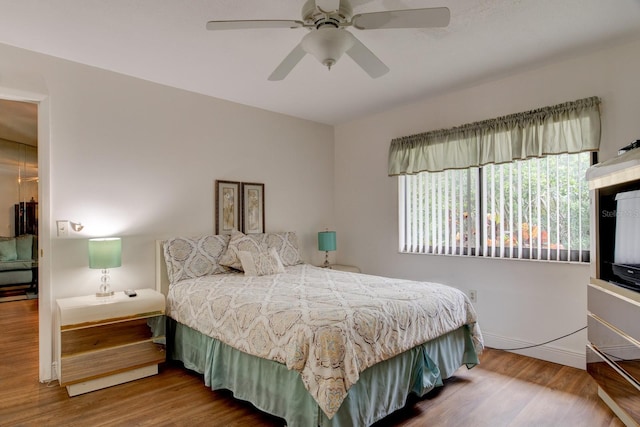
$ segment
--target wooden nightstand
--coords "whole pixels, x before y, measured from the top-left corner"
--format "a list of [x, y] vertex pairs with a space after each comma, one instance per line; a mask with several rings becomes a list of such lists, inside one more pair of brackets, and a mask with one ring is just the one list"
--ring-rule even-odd
[[60, 385], [66, 387], [70, 396], [76, 395], [119, 384], [159, 373], [157, 365], [165, 360], [164, 314], [165, 310], [165, 296], [153, 289], [139, 289], [135, 297], [126, 296], [123, 292], [117, 292], [111, 297], [97, 298], [96, 295], [57, 299], [57, 317], [59, 350], [57, 360], [57, 372]]
[[358, 267], [354, 266], [337, 264], [331, 264], [328, 268], [335, 270], [342, 271], [360, 273], [361, 271]]

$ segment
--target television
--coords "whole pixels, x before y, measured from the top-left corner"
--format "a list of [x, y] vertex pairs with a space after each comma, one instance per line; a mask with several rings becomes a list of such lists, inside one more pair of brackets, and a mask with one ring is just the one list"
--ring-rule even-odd
[[616, 207], [614, 216], [615, 222], [614, 258], [612, 265], [613, 282], [621, 286], [638, 291], [640, 291], [640, 190], [618, 192], [615, 196]]

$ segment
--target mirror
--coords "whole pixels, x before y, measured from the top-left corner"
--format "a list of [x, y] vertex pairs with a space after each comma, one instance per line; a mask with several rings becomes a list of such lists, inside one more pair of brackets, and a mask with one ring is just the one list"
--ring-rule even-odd
[[25, 234], [37, 235], [38, 168], [37, 153], [37, 105], [33, 103], [16, 101], [0, 100], [0, 193], [2, 202], [0, 208], [0, 236], [10, 237]]

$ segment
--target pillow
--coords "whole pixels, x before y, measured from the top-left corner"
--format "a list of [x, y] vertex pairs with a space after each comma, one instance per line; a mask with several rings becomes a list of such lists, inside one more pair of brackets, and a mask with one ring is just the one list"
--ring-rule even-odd
[[275, 248], [284, 267], [303, 263], [302, 262], [297, 242], [296, 232], [262, 233], [250, 234], [246, 235], [236, 230], [233, 230], [227, 251], [220, 260], [220, 264], [234, 269], [242, 271], [242, 265], [240, 260], [237, 255], [237, 252], [242, 250], [252, 252], [256, 252], [261, 250], [265, 251], [270, 248]]
[[266, 241], [268, 248], [275, 248], [283, 265], [286, 266], [290, 266], [297, 265], [302, 263], [297, 241], [297, 237], [295, 232], [282, 232], [278, 233], [266, 233]]
[[276, 274], [285, 272], [284, 268], [277, 253], [275, 248], [271, 248], [267, 251], [260, 251], [256, 252], [244, 251], [238, 251], [238, 256], [241, 262], [244, 272], [246, 276], [260, 276]]
[[229, 235], [205, 235], [193, 238], [179, 237], [165, 241], [163, 245], [167, 272], [171, 284], [181, 280], [228, 272], [228, 269], [223, 266], [219, 263], [221, 257], [227, 248], [230, 237]]
[[12, 261], [17, 260], [17, 256], [16, 239], [12, 238], [12, 239], [0, 241], [0, 261]]
[[34, 255], [33, 250], [33, 235], [27, 234], [16, 237], [16, 241], [17, 259], [22, 260], [29, 260], [33, 259]]
[[220, 265], [226, 266], [238, 270], [243, 271], [242, 264], [238, 256], [238, 252], [243, 251], [255, 253], [262, 251], [267, 251], [268, 247], [264, 241], [264, 234], [254, 234], [246, 235], [236, 230], [233, 230], [231, 236], [227, 249], [225, 253], [220, 260]]

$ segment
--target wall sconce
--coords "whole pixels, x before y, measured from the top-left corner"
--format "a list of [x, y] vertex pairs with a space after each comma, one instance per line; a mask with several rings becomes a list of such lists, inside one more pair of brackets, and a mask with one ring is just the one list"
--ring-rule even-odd
[[330, 264], [328, 260], [328, 252], [336, 250], [336, 231], [325, 231], [323, 232], [318, 232], [318, 251], [325, 251], [325, 261], [323, 265], [324, 268], [329, 268]]
[[96, 238], [94, 239], [89, 239], [88, 249], [89, 257], [89, 268], [94, 269], [102, 269], [101, 285], [96, 295], [98, 297], [105, 297], [113, 295], [114, 293], [110, 286], [109, 279], [109, 269], [121, 266], [121, 238]]
[[84, 227], [81, 223], [77, 223], [69, 221], [72, 230], [73, 230], [76, 232], [80, 232]]

